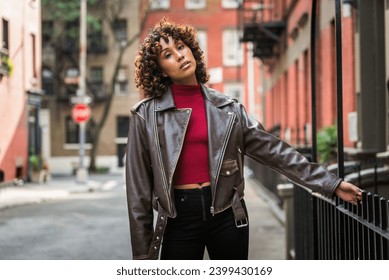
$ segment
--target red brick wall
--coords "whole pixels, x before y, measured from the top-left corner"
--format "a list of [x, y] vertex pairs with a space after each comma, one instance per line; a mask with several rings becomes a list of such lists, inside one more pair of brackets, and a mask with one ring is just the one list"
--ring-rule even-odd
[[[223, 81], [222, 83], [213, 84], [212, 87], [223, 92], [223, 82], [238, 82], [240, 78], [244, 84], [245, 83], [247, 74], [246, 63], [246, 52], [244, 49], [244, 64], [240, 67], [229, 67], [223, 66], [223, 61], [222, 52], [223, 48], [222, 43], [222, 31], [228, 28], [237, 28], [237, 9], [224, 9], [221, 5], [221, 0], [217, 1], [207, 1], [207, 5], [204, 9], [198, 10], [187, 10], [185, 7], [185, 0], [170, 0], [170, 10], [150, 11], [145, 28], [142, 37], [141, 35], [142, 41], [145, 36], [150, 27], [151, 27], [165, 16], [166, 17], [171, 20], [178, 23], [189, 24], [193, 26], [198, 30], [203, 30], [207, 32], [207, 68], [222, 67], [223, 69]], [[246, 93], [242, 97], [242, 101], [247, 100], [247, 86], [245, 86]]]
[[[9, 181], [15, 178], [17, 165], [22, 165], [24, 177], [27, 173], [28, 145], [27, 110], [27, 89], [40, 88], [41, 48], [40, 0], [34, 1], [15, 0], [3, 2], [0, 11], [0, 17], [9, 21], [9, 53], [13, 66], [13, 74], [0, 80], [0, 169], [4, 172], [5, 176], [4, 180]], [[36, 61], [35, 67], [33, 70], [33, 51], [31, 34], [34, 34], [36, 39], [35, 55]], [[32, 83], [34, 71], [37, 75], [36, 80], [36, 84]], [[0, 21], [0, 29], [2, 24]]]
[[[310, 13], [311, 5], [309, 1], [300, 0], [296, 4], [292, 12], [288, 18], [287, 46], [283, 53], [283, 61], [279, 60], [275, 63], [285, 63], [285, 53], [294, 54], [298, 51], [297, 59], [287, 65], [282, 74], [275, 72], [269, 72], [273, 77], [273, 86], [266, 94], [266, 127], [270, 128], [277, 124], [281, 124], [281, 137], [284, 138], [286, 128], [291, 129], [290, 140], [291, 144], [303, 144], [304, 134], [304, 125], [311, 122], [311, 90], [310, 51], [295, 44], [289, 35], [304, 12]], [[337, 119], [336, 78], [335, 29], [334, 23], [330, 23], [320, 29], [316, 45], [316, 59], [317, 129], [335, 124]], [[343, 107], [344, 135], [345, 147], [355, 145], [348, 140], [348, 113], [356, 110], [354, 44], [353, 17], [342, 18], [343, 72]]]

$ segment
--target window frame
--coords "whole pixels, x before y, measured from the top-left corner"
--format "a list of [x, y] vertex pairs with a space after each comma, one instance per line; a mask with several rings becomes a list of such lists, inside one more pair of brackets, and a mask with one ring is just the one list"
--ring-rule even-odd
[[[80, 131], [79, 127], [80, 125], [74, 122], [74, 121], [70, 115], [65, 115], [65, 139], [64, 144], [66, 145], [70, 145], [79, 144], [79, 135]], [[85, 135], [85, 143], [87, 144], [91, 144], [91, 123], [89, 120], [86, 124]], [[70, 132], [69, 125], [71, 129], [71, 131]], [[71, 141], [68, 140], [72, 139], [71, 140]], [[71, 133], [73, 134], [68, 134]], [[73, 138], [68, 138], [71, 137]]]
[[[239, 103], [242, 103], [242, 99], [244, 94], [244, 84], [242, 83], [236, 82], [233, 82], [229, 83], [225, 83], [224, 86], [224, 93], [228, 96], [234, 99], [237, 99]], [[236, 92], [237, 91], [239, 92], [238, 96], [235, 94], [231, 94], [232, 92]]]
[[170, 0], [150, 0], [150, 9], [153, 10], [166, 10], [170, 8]]
[[239, 7], [239, 3], [237, 2], [240, 0], [222, 0], [221, 3], [222, 8], [227, 9], [237, 9]]
[[223, 30], [222, 34], [223, 50], [223, 65], [228, 67], [231, 66], [231, 67], [242, 66], [244, 61], [244, 56], [242, 44], [240, 43], [241, 31], [237, 29], [229, 28], [224, 30]]
[[[185, 8], [188, 10], [197, 10], [206, 8], [207, 4], [207, 1], [205, 0], [185, 0]], [[194, 2], [194, 1], [198, 1], [199, 3]]]

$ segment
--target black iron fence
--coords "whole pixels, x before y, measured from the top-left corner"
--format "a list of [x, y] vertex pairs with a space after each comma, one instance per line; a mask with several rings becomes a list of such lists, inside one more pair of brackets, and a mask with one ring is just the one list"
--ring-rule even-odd
[[362, 203], [356, 206], [337, 199], [330, 200], [305, 188], [295, 186], [294, 189], [294, 234], [295, 238], [294, 243], [294, 251], [296, 259], [347, 260], [363, 259], [364, 260], [385, 260], [389, 259], [388, 202], [386, 199], [364, 191]]
[[[367, 192], [373, 193], [383, 197], [389, 197], [389, 173], [388, 156], [386, 152], [385, 152], [364, 160], [346, 161], [344, 164], [344, 168], [345, 180], [354, 184], [358, 186]], [[334, 164], [330, 166], [329, 165], [328, 170], [336, 174], [337, 174], [337, 164]]]

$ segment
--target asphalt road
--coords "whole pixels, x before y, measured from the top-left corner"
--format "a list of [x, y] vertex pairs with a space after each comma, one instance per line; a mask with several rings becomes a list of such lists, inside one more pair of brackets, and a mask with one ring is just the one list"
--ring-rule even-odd
[[[94, 175], [91, 181], [101, 187], [93, 188], [95, 191], [83, 193], [78, 192], [56, 199], [43, 202], [1, 209], [0, 214], [0, 260], [128, 260], [132, 258], [131, 251], [124, 184], [124, 177], [120, 174]], [[250, 241], [249, 260], [282, 260], [285, 256], [285, 228], [276, 218], [269, 206], [266, 197], [256, 183], [248, 178], [246, 182], [245, 200], [249, 211], [250, 223]], [[78, 188], [74, 183], [74, 178], [67, 176], [55, 178], [50, 186], [45, 186], [50, 190], [59, 190], [63, 188]]]
[[[109, 188], [102, 191], [78, 194], [73, 194], [65, 199], [38, 204], [26, 205], [0, 211], [0, 259], [5, 260], [122, 260], [131, 259], [131, 252], [125, 195], [122, 178], [117, 177], [116, 184], [111, 184]], [[115, 181], [113, 178], [109, 178], [111, 182]]]

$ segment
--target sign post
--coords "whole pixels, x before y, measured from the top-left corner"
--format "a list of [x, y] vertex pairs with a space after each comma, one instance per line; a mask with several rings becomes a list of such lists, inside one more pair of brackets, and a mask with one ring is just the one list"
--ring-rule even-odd
[[89, 106], [84, 103], [78, 103], [73, 106], [71, 114], [73, 119], [79, 126], [79, 146], [80, 144], [79, 150], [79, 154], [80, 158], [79, 167], [77, 170], [77, 181], [81, 183], [86, 183], [88, 175], [86, 170], [84, 167], [85, 148], [84, 150], [86, 128], [86, 124], [89, 120], [91, 115], [91, 111]]
[[[75, 119], [79, 120], [79, 145], [80, 165], [77, 171], [77, 181], [80, 183], [87, 183], [88, 178], [88, 173], [86, 168], [84, 168], [84, 149], [86, 129], [86, 123], [90, 116], [90, 110], [88, 105], [85, 104], [88, 102], [80, 102], [74, 106], [72, 113]], [[86, 96], [86, 52], [87, 44], [86, 27], [87, 5], [87, 0], [81, 0], [80, 11], [80, 71], [79, 88], [77, 91], [77, 99], [84, 99]]]

